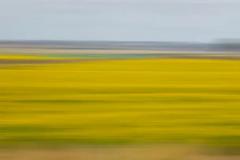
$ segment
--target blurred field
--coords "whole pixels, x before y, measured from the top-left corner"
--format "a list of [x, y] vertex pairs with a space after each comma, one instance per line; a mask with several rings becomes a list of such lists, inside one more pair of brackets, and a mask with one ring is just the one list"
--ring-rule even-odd
[[204, 153], [197, 150], [191, 146], [185, 147], [187, 146], [171, 146], [167, 145], [161, 146], [144, 146], [138, 145], [136, 146], [117, 146], [111, 147], [101, 146], [96, 147], [96, 146], [80, 148], [65, 148], [51, 149], [47, 148], [43, 149], [44, 148], [38, 149], [18, 149], [4, 150], [0, 150], [0, 159], [9, 160], [43, 160], [41, 159], [48, 160], [69, 160], [67, 159], [76, 160], [110, 160], [169, 160], [239, 160], [240, 156], [239, 155], [209, 154]]
[[240, 146], [240, 60], [182, 59], [130, 59], [128, 60], [100, 60], [74, 63], [15, 65], [0, 65], [0, 146], [4, 148], [18, 146], [42, 146], [115, 145], [158, 145], [163, 144], [202, 145], [214, 148], [222, 148], [231, 152], [237, 153]]

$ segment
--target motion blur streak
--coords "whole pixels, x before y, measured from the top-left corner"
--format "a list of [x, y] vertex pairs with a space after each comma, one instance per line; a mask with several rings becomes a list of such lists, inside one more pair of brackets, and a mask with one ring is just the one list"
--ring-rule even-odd
[[0, 0], [0, 160], [240, 160], [240, 8], [240, 0]]
[[74, 56], [58, 54], [9, 54], [0, 55], [0, 118], [0, 159], [12, 160], [49, 159], [87, 159], [91, 160], [134, 159], [146, 159], [150, 160], [165, 159], [238, 159], [240, 143], [240, 72], [240, 63], [239, 59], [217, 58], [193, 58], [181, 56], [165, 58], [157, 57], [135, 57], [125, 54], [120, 58], [113, 54], [106, 54], [99, 58], [100, 54], [86, 55], [78, 54]]

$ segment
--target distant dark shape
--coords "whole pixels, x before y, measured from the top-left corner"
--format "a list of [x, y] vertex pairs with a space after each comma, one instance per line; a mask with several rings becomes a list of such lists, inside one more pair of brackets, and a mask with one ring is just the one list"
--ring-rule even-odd
[[240, 39], [227, 39], [223, 40], [220, 40], [217, 44], [217, 48], [219, 48], [219, 50], [224, 51], [235, 51], [233, 52], [238, 51], [240, 51]]

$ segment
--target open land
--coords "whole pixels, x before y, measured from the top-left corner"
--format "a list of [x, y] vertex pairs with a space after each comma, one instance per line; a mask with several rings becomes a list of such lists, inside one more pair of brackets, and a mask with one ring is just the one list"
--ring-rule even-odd
[[122, 58], [105, 55], [101, 57], [95, 55], [89, 56], [84, 55], [78, 56], [67, 56], [47, 54], [42, 55], [22, 54], [1, 54], [0, 61], [0, 159], [14, 160], [43, 159], [85, 159], [89, 160], [146, 159], [150, 160], [161, 159], [197, 159], [201, 160], [224, 159], [239, 159], [240, 139], [240, 61], [236, 59], [187, 58], [169, 57], [165, 58], [153, 57], [135, 57], [129, 56]]

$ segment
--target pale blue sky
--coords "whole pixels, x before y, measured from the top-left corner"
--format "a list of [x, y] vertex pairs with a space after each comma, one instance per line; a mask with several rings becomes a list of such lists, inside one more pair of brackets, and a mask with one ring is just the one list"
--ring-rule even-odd
[[206, 42], [213, 41], [217, 39], [228, 38], [240, 39], [240, 0], [0, 0], [0, 39], [15, 40], [109, 40], [132, 41], [195, 41]]

